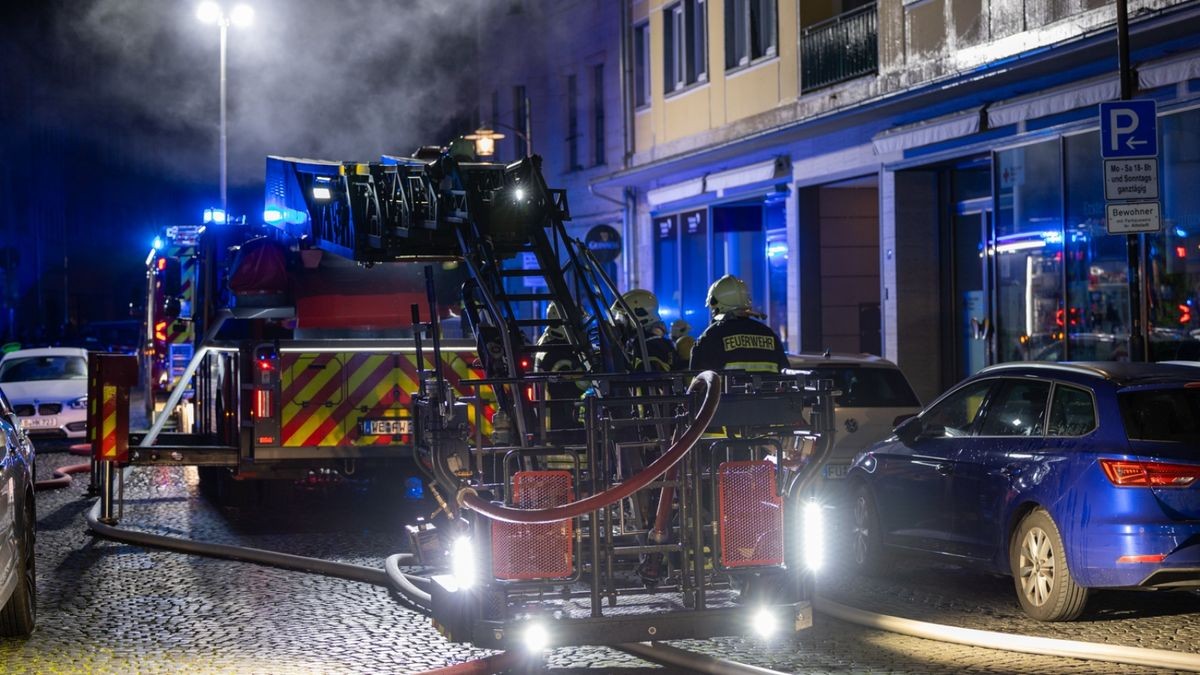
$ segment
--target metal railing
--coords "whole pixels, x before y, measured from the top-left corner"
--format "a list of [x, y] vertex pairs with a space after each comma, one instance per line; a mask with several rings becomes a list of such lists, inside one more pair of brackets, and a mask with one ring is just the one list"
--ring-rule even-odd
[[800, 42], [801, 54], [801, 91], [804, 92], [876, 72], [878, 67], [878, 40], [877, 33], [878, 15], [876, 3], [872, 3], [802, 29]]

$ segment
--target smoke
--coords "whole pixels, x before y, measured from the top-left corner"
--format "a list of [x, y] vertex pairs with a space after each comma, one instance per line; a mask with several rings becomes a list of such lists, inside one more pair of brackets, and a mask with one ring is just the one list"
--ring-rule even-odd
[[[274, 154], [343, 160], [371, 160], [383, 153], [407, 154], [420, 145], [442, 143], [447, 121], [473, 113], [477, 101], [475, 37], [498, 4], [487, 0], [237, 0], [253, 6], [256, 21], [248, 28], [229, 27], [227, 64], [229, 177], [231, 187], [261, 182], [265, 155]], [[151, 163], [168, 175], [215, 182], [218, 152], [219, 108], [219, 30], [196, 19], [196, 2], [145, 0], [60, 0], [49, 30], [62, 67], [37, 87], [53, 108], [50, 121], [109, 144], [135, 163]]]

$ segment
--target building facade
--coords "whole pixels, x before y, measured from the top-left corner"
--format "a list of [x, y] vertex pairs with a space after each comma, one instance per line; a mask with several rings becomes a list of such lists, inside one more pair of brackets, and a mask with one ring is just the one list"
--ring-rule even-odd
[[[1129, 237], [1107, 234], [1098, 104], [1120, 99], [1115, 2], [1100, 0], [629, 0], [623, 44], [631, 72], [625, 83], [632, 154], [625, 165], [591, 181], [595, 190], [632, 194], [634, 254], [627, 283], [654, 288], [669, 317], [683, 316], [697, 334], [708, 323], [702, 302], [709, 282], [727, 272], [742, 276], [792, 351], [877, 352], [900, 363], [924, 400], [989, 363], [1022, 359], [1129, 359], [1129, 335], [1140, 305], [1131, 299]], [[1157, 102], [1162, 231], [1143, 237], [1150, 358], [1197, 358], [1200, 310], [1200, 193], [1193, 188], [1200, 166], [1200, 7], [1194, 0], [1129, 0], [1131, 60], [1136, 75], [1134, 96]]]

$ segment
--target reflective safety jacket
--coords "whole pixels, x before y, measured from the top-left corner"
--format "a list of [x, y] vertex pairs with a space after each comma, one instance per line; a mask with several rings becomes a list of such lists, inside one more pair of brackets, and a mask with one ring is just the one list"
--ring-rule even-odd
[[762, 373], [778, 373], [789, 366], [781, 341], [770, 327], [747, 316], [727, 317], [709, 325], [696, 342], [692, 350], [690, 362], [690, 370], [737, 370]]
[[[685, 369], [685, 364], [681, 363], [675, 346], [668, 337], [658, 335], [651, 335], [646, 337], [646, 349], [652, 372], [665, 372]], [[628, 352], [632, 357], [632, 372], [643, 372], [640, 347], [635, 337], [628, 344]]]

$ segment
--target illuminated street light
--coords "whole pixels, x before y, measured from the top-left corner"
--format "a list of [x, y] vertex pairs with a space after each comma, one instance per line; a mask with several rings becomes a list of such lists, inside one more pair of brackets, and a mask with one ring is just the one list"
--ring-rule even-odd
[[465, 140], [473, 141], [475, 146], [475, 154], [480, 157], [489, 157], [495, 155], [495, 141], [505, 138], [505, 134], [496, 132], [489, 128], [485, 127], [477, 128], [474, 133], [463, 136]]
[[196, 17], [203, 23], [218, 25], [220, 33], [220, 60], [219, 64], [220, 100], [220, 197], [222, 210], [227, 212], [227, 130], [226, 75], [227, 30], [230, 25], [243, 28], [253, 24], [254, 10], [246, 5], [238, 4], [227, 15], [221, 5], [211, 0], [206, 0], [197, 7]]

